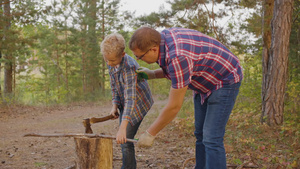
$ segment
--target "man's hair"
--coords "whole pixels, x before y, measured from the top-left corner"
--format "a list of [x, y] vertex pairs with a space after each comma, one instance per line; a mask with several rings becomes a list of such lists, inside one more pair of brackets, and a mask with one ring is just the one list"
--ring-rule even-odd
[[161, 35], [159, 32], [154, 29], [149, 27], [143, 26], [135, 31], [131, 38], [129, 42], [129, 48], [132, 50], [138, 49], [142, 51], [146, 51], [147, 50], [151, 47], [155, 45], [159, 46], [160, 45]]
[[107, 55], [116, 54], [116, 58], [117, 57], [121, 56], [125, 49], [125, 40], [122, 35], [121, 35], [117, 33], [113, 33], [111, 34], [106, 36], [104, 40], [102, 42], [100, 46], [102, 55]]

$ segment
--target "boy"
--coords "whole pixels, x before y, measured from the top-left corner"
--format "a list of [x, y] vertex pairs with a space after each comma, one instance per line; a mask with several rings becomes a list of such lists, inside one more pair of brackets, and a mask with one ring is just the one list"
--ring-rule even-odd
[[[151, 92], [148, 84], [146, 80], [142, 79], [138, 79], [135, 71], [139, 68], [138, 63], [131, 57], [124, 52], [125, 46], [125, 41], [121, 34], [115, 33], [105, 36], [105, 38], [101, 44], [101, 51], [104, 58], [108, 66], [111, 84], [112, 100], [113, 105], [110, 113], [116, 118], [119, 116], [119, 120], [120, 124], [116, 137], [117, 144], [121, 144], [122, 151], [123, 161], [122, 169], [136, 169], [136, 163], [134, 145], [133, 143], [127, 143], [126, 138], [133, 139], [144, 117], [147, 113], [151, 107], [153, 103]], [[120, 112], [120, 116], [118, 113], [118, 108]]]

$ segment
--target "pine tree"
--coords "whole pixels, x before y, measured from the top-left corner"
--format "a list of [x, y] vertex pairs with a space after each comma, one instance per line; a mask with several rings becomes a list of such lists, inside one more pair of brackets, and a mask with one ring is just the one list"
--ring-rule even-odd
[[284, 102], [286, 90], [286, 86], [288, 77], [288, 64], [289, 42], [292, 22], [293, 4], [293, 0], [275, 0], [274, 7], [273, 17], [271, 25], [272, 30], [272, 34], [270, 50], [267, 66], [266, 80], [264, 85], [266, 86], [265, 90], [263, 97], [263, 108], [264, 114], [266, 114], [268, 118], [267, 121], [268, 125], [272, 126], [277, 125], [281, 125], [283, 122]]

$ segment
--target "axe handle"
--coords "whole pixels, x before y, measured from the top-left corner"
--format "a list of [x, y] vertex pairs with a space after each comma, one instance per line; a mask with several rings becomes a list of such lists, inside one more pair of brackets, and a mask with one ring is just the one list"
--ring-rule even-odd
[[[28, 133], [30, 134], [25, 134], [24, 137], [72, 137], [76, 138], [80, 137], [95, 138], [102, 138], [115, 139], [117, 138], [113, 136], [98, 134], [100, 135], [96, 134], [87, 134], [89, 133], [82, 134], [74, 133], [58, 134], [60, 133], [56, 134], [46, 134], [32, 133]], [[127, 142], [137, 143], [138, 141], [139, 140], [133, 139], [131, 139], [127, 138]]]
[[114, 117], [113, 115], [109, 115], [104, 117], [98, 118], [96, 118], [94, 117], [90, 119], [90, 123], [93, 123], [91, 124], [105, 121], [115, 118]]

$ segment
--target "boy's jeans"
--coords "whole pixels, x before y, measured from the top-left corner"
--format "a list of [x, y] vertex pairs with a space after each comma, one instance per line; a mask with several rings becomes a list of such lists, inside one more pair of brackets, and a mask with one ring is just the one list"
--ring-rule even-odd
[[215, 91], [207, 98], [203, 104], [201, 104], [201, 98], [199, 94], [196, 94], [194, 98], [195, 118], [195, 131], [194, 133], [196, 137], [196, 164], [195, 169], [226, 169], [226, 155], [223, 143], [223, 139], [225, 132], [225, 128], [231, 112], [233, 108], [236, 98], [238, 94], [241, 83], [240, 82], [232, 85], [227, 85], [222, 88]]
[[[134, 144], [130, 142], [128, 142], [124, 144], [121, 144], [122, 154], [122, 161], [123, 163], [121, 169], [136, 169], [136, 164], [135, 151]], [[127, 138], [132, 139], [134, 139], [134, 137], [136, 134], [139, 127], [141, 123], [141, 120], [140, 122], [133, 126], [129, 123], [127, 126], [126, 132]], [[124, 110], [120, 109], [120, 112], [119, 121], [121, 125], [121, 118]]]

